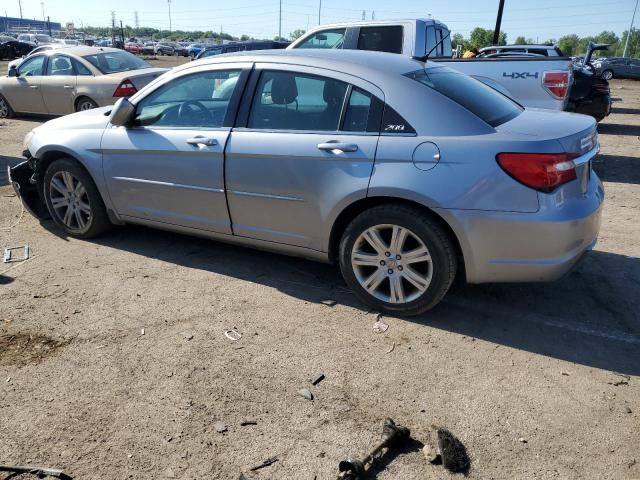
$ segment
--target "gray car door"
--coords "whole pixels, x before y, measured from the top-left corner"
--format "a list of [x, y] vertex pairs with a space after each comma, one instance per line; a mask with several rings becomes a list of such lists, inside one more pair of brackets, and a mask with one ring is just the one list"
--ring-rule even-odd
[[257, 64], [243, 100], [237, 127], [232, 132], [226, 155], [226, 176], [228, 203], [235, 235], [319, 250], [324, 249], [323, 240], [335, 213], [352, 201], [365, 197], [373, 166], [378, 139], [383, 98], [382, 91], [364, 80], [335, 72], [313, 68], [284, 65]]
[[107, 127], [102, 142], [103, 166], [110, 196], [117, 213], [130, 221], [142, 221], [167, 224], [220, 233], [231, 233], [224, 189], [224, 151], [242, 90], [251, 64], [239, 63], [232, 66], [203, 66], [192, 69], [158, 87], [136, 103], [136, 118], [130, 127]]
[[17, 77], [9, 77], [2, 83], [2, 92], [12, 107], [14, 111], [24, 113], [46, 113], [46, 110], [41, 89], [42, 76], [44, 72], [46, 57], [43, 53], [31, 57], [22, 62], [17, 69]]

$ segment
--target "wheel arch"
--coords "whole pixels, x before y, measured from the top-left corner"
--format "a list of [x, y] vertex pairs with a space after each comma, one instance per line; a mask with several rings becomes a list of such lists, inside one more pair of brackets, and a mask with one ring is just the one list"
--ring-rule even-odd
[[446, 220], [434, 210], [426, 206], [415, 201], [401, 198], [384, 196], [374, 196], [360, 199], [350, 204], [342, 210], [333, 223], [329, 237], [328, 246], [328, 257], [331, 262], [336, 262], [338, 258], [340, 241], [345, 230], [351, 221], [361, 213], [373, 207], [384, 205], [403, 205], [421, 210], [426, 213], [446, 231], [455, 247], [459, 262], [460, 269], [459, 274], [465, 275], [465, 259], [464, 250], [460, 241], [454, 230]]

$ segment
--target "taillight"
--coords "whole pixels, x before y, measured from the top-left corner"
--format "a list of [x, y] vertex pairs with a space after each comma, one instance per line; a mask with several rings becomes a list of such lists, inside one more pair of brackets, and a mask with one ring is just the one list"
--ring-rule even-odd
[[128, 97], [136, 93], [138, 89], [134, 85], [129, 79], [124, 79], [118, 86], [113, 94], [113, 97]]
[[496, 156], [497, 161], [504, 171], [517, 181], [531, 188], [544, 192], [549, 192], [561, 185], [577, 178], [576, 175], [575, 165], [572, 159], [577, 157], [577, 155], [566, 153], [555, 154], [535, 153], [501, 153]]
[[565, 98], [569, 90], [570, 84], [570, 73], [563, 71], [549, 71], [543, 73], [543, 85], [552, 96], [559, 98]]

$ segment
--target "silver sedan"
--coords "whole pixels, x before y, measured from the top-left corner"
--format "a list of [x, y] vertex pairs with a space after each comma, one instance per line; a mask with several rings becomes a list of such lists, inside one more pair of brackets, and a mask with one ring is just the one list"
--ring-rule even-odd
[[113, 107], [75, 114], [46, 123], [25, 137], [25, 162], [9, 172], [17, 192], [35, 215], [48, 215], [70, 236], [89, 239], [116, 224], [137, 223], [339, 264], [345, 280], [362, 301], [381, 311], [413, 316], [438, 304], [459, 274], [472, 283], [546, 281], [562, 277], [597, 240], [604, 192], [590, 162], [599, 149], [595, 123], [589, 116], [526, 109], [482, 83], [447, 68], [390, 54], [358, 51], [290, 50], [215, 57], [179, 67]]

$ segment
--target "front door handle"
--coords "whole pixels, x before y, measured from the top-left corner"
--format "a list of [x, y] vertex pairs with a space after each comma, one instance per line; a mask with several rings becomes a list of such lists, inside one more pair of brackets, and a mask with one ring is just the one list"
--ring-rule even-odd
[[358, 151], [358, 145], [354, 144], [346, 143], [342, 143], [334, 141], [329, 141], [329, 142], [318, 144], [317, 148], [320, 150], [335, 153], [355, 152]]
[[64, 87], [62, 88], [67, 89], [73, 89], [73, 86], [69, 85], [64, 85]]
[[30, 88], [33, 89], [37, 89], [40, 88], [36, 85], [31, 85]]
[[187, 143], [194, 146], [204, 145], [205, 146], [214, 146], [218, 144], [217, 140], [215, 138], [199, 137], [195, 137], [187, 140]]

